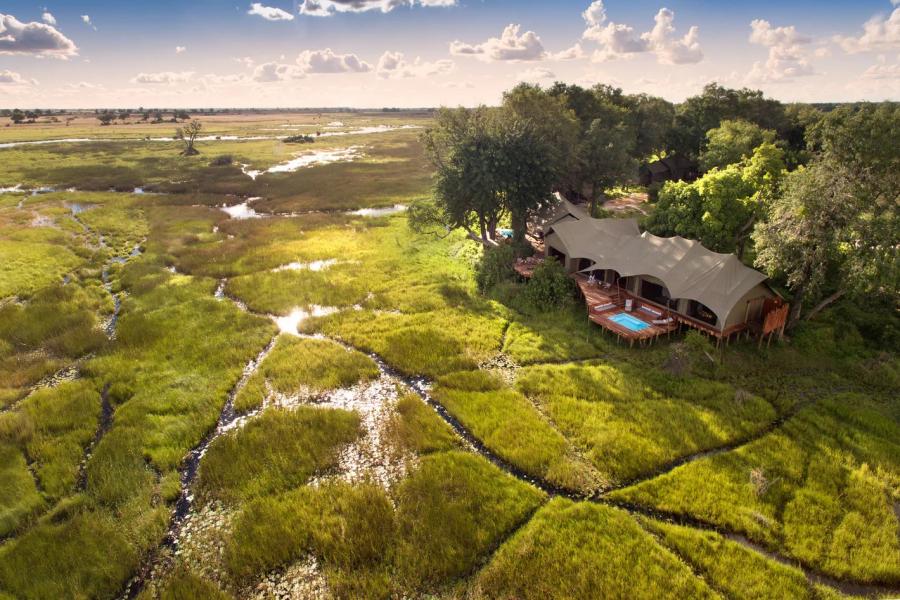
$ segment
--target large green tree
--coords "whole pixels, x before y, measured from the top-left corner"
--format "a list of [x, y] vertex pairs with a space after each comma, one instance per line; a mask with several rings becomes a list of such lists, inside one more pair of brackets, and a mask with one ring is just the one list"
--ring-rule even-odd
[[746, 89], [737, 90], [726, 88], [715, 83], [711, 83], [706, 86], [701, 94], [687, 99], [676, 107], [675, 123], [670, 133], [667, 145], [669, 149], [685, 156], [697, 158], [705, 145], [707, 131], [719, 127], [723, 120], [740, 119], [754, 123], [765, 129], [775, 130], [780, 135], [784, 135], [791, 125], [785, 114], [784, 106], [776, 100], [765, 98], [761, 91]]
[[754, 225], [765, 214], [768, 205], [777, 192], [784, 170], [783, 151], [770, 143], [763, 143], [751, 156], [740, 162], [721, 168], [715, 168], [694, 182], [668, 182], [661, 189], [655, 212], [645, 221], [645, 226], [653, 233], [666, 236], [677, 235], [701, 241], [708, 248], [721, 252], [735, 252], [741, 257]]
[[771, 130], [764, 129], [754, 123], [742, 120], [723, 120], [719, 127], [709, 130], [706, 135], [707, 140], [705, 149], [700, 153], [700, 165], [703, 171], [708, 171], [717, 167], [724, 167], [739, 162], [743, 159], [750, 157], [754, 150], [765, 142], [773, 144], [776, 140], [776, 133]]
[[757, 264], [774, 276], [782, 275], [794, 292], [790, 324], [796, 324], [808, 303], [817, 302], [805, 313], [808, 319], [843, 296], [873, 294], [895, 299], [900, 289], [900, 267], [897, 260], [900, 243], [900, 151], [896, 143], [900, 130], [900, 105], [891, 102], [878, 105], [847, 106], [836, 109], [812, 127], [809, 139], [816, 156], [808, 168], [799, 170], [790, 176], [783, 195], [774, 202], [767, 221], [758, 226], [754, 236], [758, 250]]
[[502, 218], [509, 215], [516, 240], [524, 240], [528, 218], [551, 203], [553, 186], [558, 178], [556, 167], [559, 163], [554, 146], [544, 138], [542, 131], [531, 119], [520, 118], [502, 109], [480, 107], [475, 109], [443, 109], [438, 112], [434, 126], [422, 135], [426, 150], [436, 169], [434, 204], [415, 206], [411, 213], [413, 228], [424, 229], [436, 225], [449, 229], [463, 229], [470, 238], [488, 246], [496, 245], [495, 233]]

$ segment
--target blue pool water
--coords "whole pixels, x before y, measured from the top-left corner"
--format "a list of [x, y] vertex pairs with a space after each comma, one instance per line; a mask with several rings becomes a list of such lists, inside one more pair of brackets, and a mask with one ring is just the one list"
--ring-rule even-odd
[[649, 326], [647, 323], [633, 316], [626, 313], [618, 313], [609, 317], [610, 320], [632, 331], [641, 331]]

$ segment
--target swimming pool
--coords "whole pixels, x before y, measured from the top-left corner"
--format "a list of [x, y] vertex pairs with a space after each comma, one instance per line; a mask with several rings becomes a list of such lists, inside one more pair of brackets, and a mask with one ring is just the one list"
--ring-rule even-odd
[[623, 312], [621, 313], [617, 313], [609, 317], [609, 319], [617, 324], [626, 328], [632, 331], [639, 332], [649, 327], [649, 324], [629, 314]]

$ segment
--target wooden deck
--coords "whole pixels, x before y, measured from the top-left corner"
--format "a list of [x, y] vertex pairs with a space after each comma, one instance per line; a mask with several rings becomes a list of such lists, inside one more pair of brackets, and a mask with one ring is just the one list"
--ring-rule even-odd
[[[670, 312], [647, 306], [649, 310], [641, 308], [643, 301], [636, 299], [631, 295], [613, 286], [605, 286], [596, 282], [591, 282], [588, 277], [582, 274], [573, 274], [572, 276], [579, 288], [585, 300], [589, 319], [633, 346], [636, 341], [640, 344], [651, 343], [660, 336], [669, 334], [678, 329], [678, 322]], [[646, 327], [637, 332], [614, 321], [610, 318], [622, 312], [645, 323]], [[671, 322], [666, 324], [654, 323], [655, 320], [661, 320], [672, 317]], [[626, 303], [628, 299], [632, 300], [632, 311], [626, 311]]]
[[[728, 341], [731, 337], [749, 331], [746, 323], [739, 324], [722, 331], [703, 321], [674, 311], [663, 305], [644, 299], [614, 285], [604, 286], [598, 283], [590, 282], [588, 276], [580, 273], [575, 273], [570, 276], [575, 280], [584, 298], [590, 320], [632, 344], [636, 341], [642, 344], [649, 343], [661, 336], [670, 334], [684, 325], [698, 330], [716, 339], [717, 343], [722, 340]], [[610, 317], [625, 310], [626, 300], [632, 300], [632, 309], [628, 314], [648, 324], [642, 331], [634, 331], [611, 320]], [[519, 275], [527, 279], [531, 277], [536, 266], [542, 262], [544, 258], [533, 257], [517, 260], [513, 268]], [[654, 324], [653, 320], [662, 320], [668, 318], [674, 319], [670, 324]], [[596, 307], [613, 304], [599, 311]]]

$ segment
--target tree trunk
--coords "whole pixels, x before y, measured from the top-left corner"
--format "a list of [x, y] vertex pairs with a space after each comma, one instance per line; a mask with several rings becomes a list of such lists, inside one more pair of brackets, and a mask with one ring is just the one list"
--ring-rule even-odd
[[825, 308], [827, 307], [842, 297], [846, 294], [846, 290], [840, 290], [832, 294], [823, 300], [812, 309], [804, 318], [804, 320], [809, 321]]
[[789, 315], [787, 320], [786, 329], [790, 330], [799, 322], [801, 314], [803, 301], [806, 290], [805, 285], [801, 285], [796, 291], [793, 298]]
[[521, 213], [512, 215], [511, 223], [513, 231], [513, 240], [516, 244], [520, 244], [524, 243], [527, 232], [527, 217], [525, 213]]

